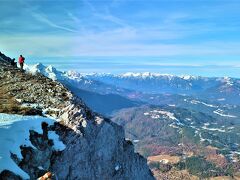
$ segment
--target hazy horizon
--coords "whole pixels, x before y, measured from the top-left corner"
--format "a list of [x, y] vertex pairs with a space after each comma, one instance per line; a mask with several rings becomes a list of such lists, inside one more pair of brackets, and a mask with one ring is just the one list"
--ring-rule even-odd
[[[26, 64], [33, 65], [39, 63], [46, 65], [51, 65], [58, 69], [58, 70], [65, 71], [73, 70], [82, 73], [103, 73], [122, 74], [128, 72], [148, 72], [165, 74], [182, 75], [204, 76], [209, 77], [223, 77], [227, 76], [231, 77], [240, 78], [240, 66], [219, 64], [219, 65], [199, 63], [200, 64], [190, 64], [192, 63], [181, 64], [177, 63], [177, 60], [167, 61], [168, 62], [162, 61], [164, 62], [159, 61], [160, 57], [67, 57], [63, 58], [57, 57], [45, 57], [40, 58], [30, 58], [26, 60]], [[129, 64], [129, 59], [132, 61]]]

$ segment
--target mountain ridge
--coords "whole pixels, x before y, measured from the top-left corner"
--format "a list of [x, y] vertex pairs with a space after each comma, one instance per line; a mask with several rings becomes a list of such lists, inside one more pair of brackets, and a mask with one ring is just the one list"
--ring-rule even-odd
[[[80, 99], [76, 97], [60, 83], [52, 80], [38, 73], [34, 75], [28, 73], [24, 73], [7, 63], [0, 60], [1, 88], [5, 90], [6, 97], [13, 99], [14, 108], [4, 105], [1, 113], [8, 113], [15, 109], [27, 108], [28, 109], [38, 109], [39, 114], [59, 119], [52, 126], [46, 125], [42, 126], [43, 135], [30, 130], [30, 142], [35, 145], [36, 149], [30, 147], [20, 146], [23, 159], [13, 158], [14, 162], [26, 172], [28, 173], [31, 179], [35, 179], [41, 176], [48, 171], [54, 172], [58, 177], [58, 179], [150, 179], [154, 179], [148, 167], [145, 159], [138, 154], [134, 154], [134, 148], [131, 142], [125, 140], [123, 128], [98, 114], [91, 111]], [[65, 144], [66, 148], [62, 151], [56, 152], [52, 150], [48, 134], [51, 129], [59, 135], [61, 141]], [[9, 178], [16, 179], [22, 178], [11, 173], [6, 170], [0, 173], [1, 180]], [[50, 164], [46, 164], [48, 162], [40, 162], [39, 159], [41, 156], [50, 157]], [[28, 114], [28, 111], [17, 111], [12, 113]], [[48, 168], [41, 170], [39, 168], [40, 166]], [[35, 115], [36, 113], [30, 114]]]

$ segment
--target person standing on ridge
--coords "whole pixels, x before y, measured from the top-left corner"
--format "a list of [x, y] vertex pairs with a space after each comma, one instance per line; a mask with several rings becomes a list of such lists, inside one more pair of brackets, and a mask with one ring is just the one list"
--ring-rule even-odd
[[17, 62], [16, 64], [15, 59], [14, 57], [11, 61], [11, 65], [15, 67], [17, 67]]
[[20, 54], [19, 61], [20, 67], [23, 72], [23, 69], [25, 58], [21, 55]]

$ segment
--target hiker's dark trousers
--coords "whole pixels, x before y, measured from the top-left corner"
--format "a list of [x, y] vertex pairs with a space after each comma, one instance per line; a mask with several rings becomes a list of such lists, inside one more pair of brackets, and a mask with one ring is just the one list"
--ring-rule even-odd
[[20, 62], [20, 67], [22, 71], [23, 69], [23, 65], [25, 64], [21, 63]]

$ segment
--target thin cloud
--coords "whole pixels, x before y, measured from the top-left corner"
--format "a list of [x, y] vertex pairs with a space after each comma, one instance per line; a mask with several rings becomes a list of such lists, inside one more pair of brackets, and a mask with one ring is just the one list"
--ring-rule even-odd
[[[52, 21], [44, 14], [40, 12], [39, 7], [40, 6], [32, 6], [29, 1], [27, 1], [19, 0], [20, 3], [24, 6], [26, 11], [30, 13], [29, 14], [37, 20], [51, 27], [59, 29], [66, 31], [75, 33], [78, 32], [77, 30], [73, 29], [63, 26], [59, 25]], [[72, 17], [73, 19], [73, 16]]]
[[103, 14], [101, 11], [101, 13], [94, 7], [91, 2], [87, 0], [83, 0], [85, 4], [89, 7], [95, 17], [97, 17], [103, 20], [106, 20], [115, 24], [119, 25], [123, 27], [130, 27], [125, 21], [120, 18], [117, 17], [112, 15], [109, 10], [108, 6], [105, 7], [105, 10]]
[[84, 3], [89, 7], [92, 12], [96, 12], [96, 8], [87, 0], [83, 0]]
[[109, 21], [115, 24], [119, 25], [123, 27], [128, 27], [129, 25], [125, 23], [122, 19], [116, 17], [110, 14], [104, 15], [106, 14], [95, 13], [94, 15], [97, 17], [101, 18], [101, 19]]
[[71, 12], [67, 12], [67, 14], [71, 20], [72, 19], [75, 23], [80, 23], [80, 19], [72, 13]]
[[51, 21], [44, 15], [37, 13], [32, 13], [32, 16], [37, 20], [50, 26], [58, 29], [64, 30], [70, 32], [76, 33], [79, 31], [70, 28], [58, 25], [55, 23]]

